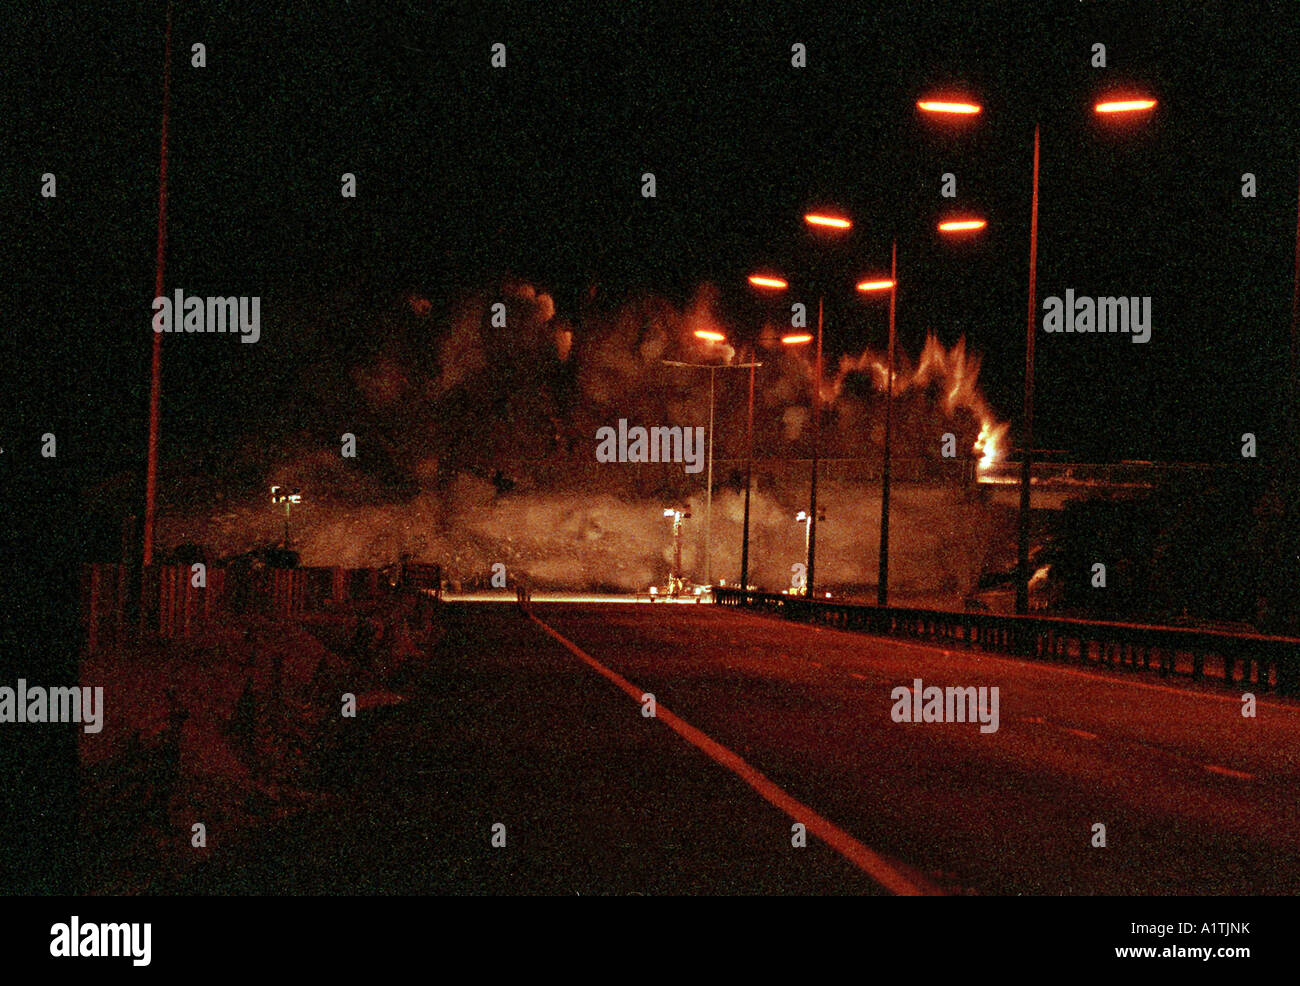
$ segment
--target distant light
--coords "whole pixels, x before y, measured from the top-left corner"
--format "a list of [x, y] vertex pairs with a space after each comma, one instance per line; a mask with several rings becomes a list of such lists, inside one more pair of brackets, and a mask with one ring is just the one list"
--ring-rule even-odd
[[856, 290], [866, 292], [891, 289], [895, 286], [895, 281], [888, 279], [882, 280], [864, 281], [856, 284]]
[[781, 339], [782, 344], [791, 345], [804, 344], [812, 341], [813, 335], [806, 333], [801, 333], [783, 336]]
[[810, 213], [805, 215], [805, 221], [811, 225], [827, 227], [846, 230], [851, 228], [851, 222], [846, 218], [824, 214]]
[[987, 226], [987, 221], [980, 219], [966, 219], [964, 220], [952, 220], [939, 223], [938, 228], [940, 232], [950, 232], [967, 231], [983, 229]]
[[726, 336], [722, 333], [709, 330], [695, 330], [694, 335], [698, 338], [714, 342], [726, 342]]
[[979, 105], [971, 103], [928, 100], [917, 101], [918, 108], [925, 112], [938, 113], [968, 115], [978, 114], [982, 111]]
[[1156, 101], [1148, 99], [1110, 101], [1097, 103], [1094, 110], [1098, 113], [1118, 113], [1148, 110], [1156, 106]]
[[749, 275], [748, 282], [753, 286], [761, 288], [784, 289], [788, 287], [788, 282], [778, 277], [762, 275]]
[[797, 522], [802, 522], [806, 520], [808, 515], [806, 512], [801, 510], [797, 513], [795, 518]]

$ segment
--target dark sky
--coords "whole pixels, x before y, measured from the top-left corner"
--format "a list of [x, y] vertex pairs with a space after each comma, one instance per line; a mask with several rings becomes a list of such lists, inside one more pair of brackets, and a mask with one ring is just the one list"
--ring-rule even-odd
[[[900, 239], [899, 340], [913, 354], [929, 329], [951, 344], [962, 332], [984, 357], [984, 390], [1001, 416], [1017, 420], [1023, 383], [1033, 123], [1043, 125], [1039, 294], [1151, 295], [1153, 341], [1038, 334], [1038, 444], [1083, 459], [1232, 460], [1246, 430], [1268, 447], [1285, 368], [1295, 243], [1300, 10], [1294, 3], [858, 3], [825, 21], [809, 13], [770, 17], [740, 6], [718, 17], [635, 4], [472, 4], [457, 11], [427, 3], [345, 4], [176, 4], [167, 284], [197, 294], [262, 295], [264, 320], [317, 297], [351, 297], [360, 305], [412, 288], [440, 301], [510, 274], [553, 293], [564, 316], [590, 282], [611, 298], [645, 288], [684, 300], [703, 279], [721, 286], [725, 311], [742, 327], [760, 314], [743, 287], [748, 271], [773, 263], [806, 288], [814, 260], [825, 261], [841, 285], [887, 266], [890, 237]], [[94, 476], [143, 462], [157, 194], [164, 15], [161, 5], [50, 5], [7, 16], [13, 120], [4, 182], [18, 255], [8, 280], [17, 290], [4, 357], [12, 383], [6, 433], [21, 441], [57, 423], [78, 466]], [[233, 339], [166, 352], [165, 450], [200, 448], [240, 432], [251, 378], [284, 371]], [[882, 345], [888, 306], [844, 295], [829, 301], [831, 353]], [[1100, 124], [1090, 109], [1097, 95], [1128, 85], [1158, 98], [1158, 111], [1139, 125]], [[858, 222], [850, 241], [815, 256], [800, 214], [818, 203], [839, 205]], [[919, 118], [914, 100], [941, 87], [965, 89], [986, 111], [960, 128]], [[933, 224], [955, 208], [986, 215], [988, 231], [961, 244], [939, 239]], [[58, 199], [39, 198], [39, 175], [57, 174]], [[957, 174], [958, 200], [940, 199], [940, 175]], [[357, 174], [357, 199], [340, 197], [339, 175]], [[507, 68], [489, 66], [492, 42], [507, 44]], [[640, 197], [642, 172], [657, 176], [657, 199]], [[190, 45], [207, 45], [207, 68], [190, 67]], [[1258, 198], [1241, 197], [1241, 174], [1257, 175]], [[790, 66], [793, 43], [807, 44], [808, 68]], [[1090, 67], [1095, 42], [1106, 44], [1107, 69]]]

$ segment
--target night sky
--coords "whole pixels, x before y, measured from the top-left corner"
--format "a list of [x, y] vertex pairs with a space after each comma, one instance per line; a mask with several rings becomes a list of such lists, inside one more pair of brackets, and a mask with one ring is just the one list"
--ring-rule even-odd
[[[655, 14], [639, 5], [471, 5], [458, 12], [423, 4], [297, 5], [287, 14], [265, 5], [176, 5], [167, 284], [194, 294], [262, 295], [264, 336], [280, 314], [326, 297], [362, 306], [413, 289], [441, 304], [512, 275], [551, 293], [567, 318], [591, 284], [608, 299], [647, 289], [684, 301], [703, 280], [721, 287], [724, 312], [742, 332], [764, 312], [747, 293], [744, 275], [765, 264], [783, 271], [810, 302], [813, 262], [825, 262], [839, 294], [828, 299], [828, 356], [883, 344], [888, 305], [852, 296], [854, 276], [887, 270], [890, 237], [899, 237], [899, 345], [915, 354], [929, 329], [950, 345], [962, 334], [984, 356], [983, 389], [1000, 416], [1017, 421], [1023, 384], [1033, 123], [1043, 124], [1039, 300], [1055, 293], [1152, 296], [1153, 341], [1137, 346], [1124, 336], [1038, 336], [1038, 444], [1079, 460], [1150, 459], [1238, 462], [1241, 432], [1257, 432], [1266, 458], [1285, 367], [1293, 271], [1297, 174], [1297, 9], [1292, 5], [1143, 3], [965, 4], [911, 1], [820, 18], [805, 16]], [[5, 182], [19, 253], [5, 364], [18, 380], [10, 443], [53, 428], [85, 477], [140, 467], [144, 455], [165, 15], [160, 5], [56, 6], [9, 17], [14, 74], [28, 83], [18, 97]], [[164, 348], [164, 457], [223, 444], [260, 420], [248, 401], [281, 373], [256, 347], [213, 338]], [[850, 240], [818, 255], [799, 216], [814, 204], [845, 209], [858, 223]], [[964, 91], [986, 108], [976, 120], [938, 124], [917, 114], [915, 99], [938, 90]], [[1099, 94], [1136, 89], [1161, 101], [1143, 122], [1098, 121], [1090, 108]], [[989, 229], [959, 243], [939, 237], [934, 222], [956, 210], [985, 215]], [[44, 171], [58, 175], [57, 200], [37, 194]], [[940, 176], [956, 173], [958, 199], [939, 197]], [[358, 198], [340, 197], [341, 173], [357, 174]], [[507, 67], [490, 67], [490, 45], [507, 44]], [[193, 42], [207, 45], [207, 68], [190, 67]], [[1090, 67], [1093, 43], [1106, 44], [1107, 69]], [[807, 68], [790, 66], [793, 43], [807, 44]], [[644, 171], [656, 175], [657, 198], [639, 194]], [[1258, 179], [1256, 199], [1239, 194], [1245, 171]], [[343, 320], [324, 329], [345, 338], [357, 329]]]

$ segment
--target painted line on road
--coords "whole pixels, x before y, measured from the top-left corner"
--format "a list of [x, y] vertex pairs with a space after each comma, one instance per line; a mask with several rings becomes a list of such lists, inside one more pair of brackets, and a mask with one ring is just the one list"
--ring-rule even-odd
[[[735, 753], [656, 702], [656, 718], [719, 764], [738, 776], [767, 801], [832, 848], [874, 881], [894, 894], [907, 896], [944, 895], [941, 889], [902, 871], [830, 821], [790, 795]], [[572, 653], [640, 704], [645, 691], [599, 662], [529, 611], [528, 617]]]

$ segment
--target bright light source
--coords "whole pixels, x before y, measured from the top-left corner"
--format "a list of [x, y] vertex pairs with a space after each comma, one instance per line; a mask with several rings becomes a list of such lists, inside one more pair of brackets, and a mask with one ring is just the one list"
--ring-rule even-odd
[[805, 221], [810, 225], [834, 228], [846, 230], [851, 228], [851, 222], [846, 218], [824, 214], [810, 213], [805, 215]]
[[877, 291], [890, 289], [895, 286], [895, 281], [888, 279], [879, 280], [865, 281], [861, 282], [856, 285], [856, 290], [863, 292]]
[[802, 510], [797, 513], [795, 518], [797, 522], [802, 522], [806, 521], [808, 516], [807, 512]]
[[698, 338], [714, 342], [726, 342], [726, 336], [722, 333], [710, 330], [704, 330], [695, 330], [693, 334]]
[[930, 100], [917, 101], [917, 107], [926, 112], [965, 115], [972, 115], [981, 113], [981, 106], [972, 103]]
[[1152, 109], [1156, 104], [1156, 100], [1144, 99], [1137, 99], [1133, 100], [1124, 100], [1101, 102], [1095, 105], [1096, 113], [1118, 113], [1140, 111]]
[[760, 288], [779, 289], [784, 289], [788, 287], [787, 281], [778, 277], [763, 275], [750, 275], [747, 280], [752, 286]]
[[795, 345], [808, 343], [812, 341], [813, 335], [806, 333], [801, 333], [782, 336], [781, 343], [788, 345]]
[[940, 232], [953, 232], [979, 230], [985, 228], [987, 224], [986, 220], [976, 219], [963, 219], [961, 220], [950, 220], [939, 223], [938, 228]]

